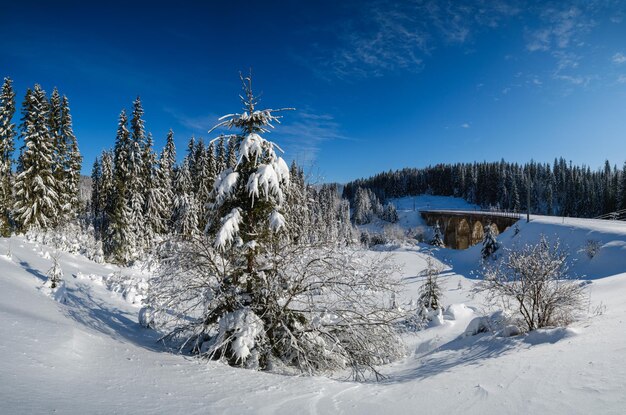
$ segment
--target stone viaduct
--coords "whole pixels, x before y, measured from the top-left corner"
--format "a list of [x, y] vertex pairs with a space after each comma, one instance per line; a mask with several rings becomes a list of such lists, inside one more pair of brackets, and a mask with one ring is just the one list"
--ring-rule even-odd
[[520, 218], [522, 214], [507, 212], [476, 211], [433, 210], [424, 210], [419, 212], [422, 217], [429, 226], [435, 226], [438, 222], [444, 239], [445, 246], [456, 249], [465, 249], [483, 241], [484, 235], [484, 230], [486, 226], [491, 226], [494, 233], [498, 235], [517, 222]]

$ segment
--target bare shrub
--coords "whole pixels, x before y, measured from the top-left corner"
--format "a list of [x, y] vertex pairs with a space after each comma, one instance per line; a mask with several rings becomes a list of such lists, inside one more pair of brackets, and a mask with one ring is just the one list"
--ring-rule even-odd
[[477, 284], [476, 289], [487, 294], [487, 300], [493, 304], [498, 304], [515, 316], [520, 326], [529, 331], [544, 327], [566, 325], [574, 319], [576, 312], [582, 308], [585, 295], [584, 285], [569, 276], [567, 255], [561, 250], [558, 240], [551, 246], [544, 236], [540, 242], [534, 245], [526, 245], [521, 250], [509, 251], [507, 256], [495, 264], [487, 265], [484, 271], [484, 280]]
[[601, 248], [601, 244], [599, 241], [590, 239], [586, 241], [586, 243], [584, 247], [584, 251], [588, 257], [589, 259], [593, 259], [600, 250]]

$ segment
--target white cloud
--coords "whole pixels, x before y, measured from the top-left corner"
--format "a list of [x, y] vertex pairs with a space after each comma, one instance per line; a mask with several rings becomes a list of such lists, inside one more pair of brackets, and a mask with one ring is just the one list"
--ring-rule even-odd
[[301, 167], [309, 167], [316, 162], [322, 144], [329, 141], [342, 140], [352, 140], [341, 133], [341, 127], [338, 121], [331, 114], [319, 114], [309, 110], [300, 110], [286, 114], [281, 125], [277, 126], [275, 130], [272, 131], [270, 139], [278, 142], [285, 151], [287, 159], [295, 159]]
[[626, 74], [623, 74], [619, 76], [617, 80], [618, 83], [626, 83]]
[[210, 129], [218, 123], [219, 116], [215, 114], [200, 115], [196, 116], [191, 116], [184, 114], [177, 110], [170, 108], [164, 108], [164, 111], [172, 115], [178, 123], [189, 130], [194, 134], [202, 135], [207, 133]]
[[470, 128], [470, 124], [468, 123], [463, 123], [462, 125], [461, 123], [461, 128], [468, 129]]
[[424, 59], [442, 43], [463, 44], [469, 42], [475, 32], [485, 27], [491, 28], [498, 27], [504, 18], [519, 13], [519, 9], [501, 1], [481, 2], [471, 5], [437, 0], [414, 1], [405, 1], [392, 4], [385, 1], [376, 1], [358, 9], [351, 19], [344, 20], [339, 29], [335, 26], [328, 28], [328, 33], [336, 38], [337, 49], [329, 51], [320, 47], [312, 52], [316, 70], [319, 75], [326, 77], [330, 73], [341, 78], [347, 78], [353, 76], [379, 76], [387, 72], [399, 69], [417, 71], [422, 70]]
[[620, 52], [616, 53], [615, 53], [612, 58], [612, 62], [616, 64], [622, 64], [626, 62], [626, 55]]
[[573, 85], [582, 86], [584, 86], [588, 84], [590, 80], [590, 77], [579, 76], [565, 75], [556, 75], [555, 78], [556, 79], [560, 80], [565, 81]]
[[588, 33], [595, 23], [583, 12], [579, 8], [572, 6], [560, 10], [552, 8], [547, 8], [541, 13], [540, 19], [544, 26], [531, 30], [527, 32], [527, 49], [532, 52], [537, 51], [548, 51], [552, 50], [565, 49], [573, 45], [584, 45], [581, 39], [584, 34]]

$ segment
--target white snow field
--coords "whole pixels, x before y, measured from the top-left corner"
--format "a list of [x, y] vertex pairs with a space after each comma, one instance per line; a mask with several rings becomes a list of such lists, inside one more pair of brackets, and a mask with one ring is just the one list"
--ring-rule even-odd
[[[529, 224], [519, 222], [520, 233], [515, 237], [511, 228], [498, 237], [505, 247], [537, 240], [540, 234], [558, 235], [572, 253], [574, 271], [590, 278], [588, 310], [569, 328], [539, 330], [527, 335], [505, 338], [487, 334], [462, 336], [471, 319], [482, 312], [480, 297], [471, 298], [472, 273], [477, 268], [480, 246], [463, 251], [439, 249], [434, 254], [448, 265], [444, 274], [444, 304], [448, 306], [443, 324], [404, 336], [407, 346], [407, 358], [380, 369], [389, 379], [379, 383], [359, 383], [331, 377], [297, 377], [239, 369], [170, 353], [155, 342], [158, 334], [137, 324], [141, 291], [116, 282], [128, 275], [135, 281], [141, 281], [142, 271], [122, 268], [120, 277], [116, 266], [96, 264], [79, 255], [59, 254], [66, 287], [65, 303], [53, 300], [41, 289], [56, 250], [15, 237], [0, 239], [0, 414], [68, 413], [73, 414], [152, 414], [156, 413], [213, 414], [493, 414], [523, 413], [544, 414], [626, 414], [626, 223], [535, 216]], [[417, 296], [426, 245], [401, 247], [390, 252], [393, 262], [404, 267], [399, 276], [408, 282], [403, 301]], [[582, 251], [589, 240], [598, 240], [599, 252], [591, 259]]]

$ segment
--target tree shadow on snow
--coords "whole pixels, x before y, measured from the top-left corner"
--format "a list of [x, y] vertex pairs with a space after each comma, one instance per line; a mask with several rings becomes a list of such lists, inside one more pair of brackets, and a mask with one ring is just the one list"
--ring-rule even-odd
[[32, 267], [27, 261], [21, 260], [18, 264], [26, 271], [39, 279], [43, 282], [47, 281], [48, 277], [44, 274], [38, 270]]
[[462, 366], [480, 366], [484, 363], [486, 359], [492, 359], [502, 355], [516, 346], [518, 342], [512, 339], [495, 337], [491, 334], [479, 334], [479, 335], [462, 338], [458, 338], [435, 349], [419, 358], [420, 366], [396, 373], [390, 374], [387, 383], [401, 383], [419, 379], [424, 379], [453, 369]]
[[[136, 320], [136, 316], [94, 297], [89, 289], [73, 289], [67, 288], [67, 303], [66, 314], [71, 318], [87, 327], [100, 332], [116, 340], [124, 340], [149, 350], [162, 352], [166, 350], [162, 344], [157, 342], [160, 337], [158, 333], [152, 330], [141, 327]], [[80, 291], [80, 295], [76, 294]]]

